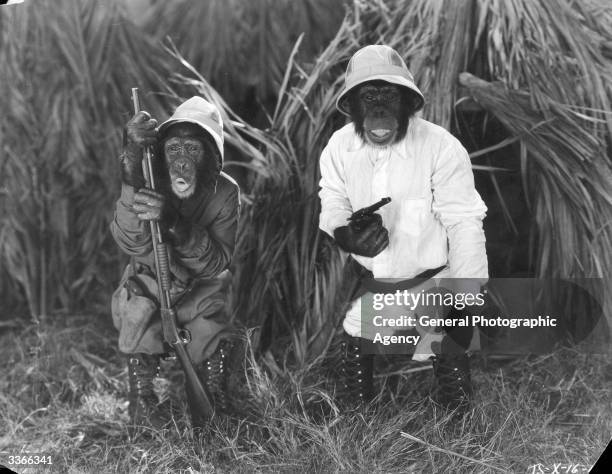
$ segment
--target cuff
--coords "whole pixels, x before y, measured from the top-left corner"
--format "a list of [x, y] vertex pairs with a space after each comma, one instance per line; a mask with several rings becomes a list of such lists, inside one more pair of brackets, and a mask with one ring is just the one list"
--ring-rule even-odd
[[333, 238], [334, 236], [333, 234], [335, 229], [339, 227], [348, 225], [348, 218], [352, 215], [352, 211], [338, 211], [336, 212], [323, 214], [322, 213], [320, 217], [319, 228], [328, 234]]
[[133, 186], [123, 183], [122, 183], [120, 199], [123, 203], [130, 206], [133, 204], [134, 196], [136, 192], [135, 188]]

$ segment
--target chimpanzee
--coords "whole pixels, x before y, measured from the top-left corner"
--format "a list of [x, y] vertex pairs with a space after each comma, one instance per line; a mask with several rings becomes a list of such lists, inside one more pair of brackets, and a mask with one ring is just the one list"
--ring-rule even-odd
[[[159, 408], [153, 388], [153, 381], [159, 372], [160, 357], [165, 351], [162, 337], [160, 317], [153, 317], [157, 310], [157, 286], [149, 220], [158, 220], [165, 240], [168, 244], [172, 284], [171, 295], [179, 324], [190, 332], [192, 339], [187, 348], [204, 386], [210, 394], [217, 412], [227, 411], [228, 358], [234, 341], [225, 302], [230, 277], [228, 269], [235, 247], [239, 214], [239, 188], [235, 181], [221, 170], [223, 163], [223, 125], [217, 107], [200, 97], [193, 97], [179, 106], [171, 117], [160, 125], [145, 111], [138, 112], [128, 122], [124, 131], [124, 149], [120, 156], [122, 187], [110, 228], [115, 241], [131, 260], [112, 299], [113, 321], [119, 332], [119, 349], [127, 355], [129, 383], [129, 414], [133, 424], [162, 427], [167, 419]], [[157, 191], [145, 188], [141, 161], [144, 147], [152, 147], [157, 158], [154, 175], [158, 185]], [[188, 390], [188, 403], [192, 406]]]
[[[350, 406], [373, 399], [373, 354], [379, 349], [377, 335], [400, 334], [395, 328], [381, 328], [362, 318], [361, 296], [394, 290], [399, 280], [414, 294], [439, 288], [440, 279], [458, 282], [454, 287], [475, 295], [489, 277], [482, 220], [486, 212], [486, 207], [476, 190], [468, 154], [460, 142], [447, 131], [421, 118], [418, 113], [423, 108], [425, 100], [401, 56], [387, 45], [369, 45], [356, 52], [348, 63], [344, 87], [336, 102], [336, 107], [352, 121], [332, 135], [320, 158], [321, 177], [319, 194], [321, 201], [320, 228], [334, 238], [339, 248], [350, 254], [347, 264], [360, 279], [360, 289], [349, 298], [349, 308], [343, 320], [342, 367], [342, 399]], [[451, 339], [448, 332], [437, 335], [417, 327], [420, 336], [411, 349], [414, 360], [433, 360], [435, 380], [434, 400], [443, 406], [462, 409], [467, 407], [472, 391], [467, 350], [473, 346], [473, 331]], [[354, 211], [370, 205], [388, 196], [392, 201], [372, 216], [365, 225], [358, 226], [348, 219]], [[401, 315], [418, 316], [419, 308], [400, 307]], [[457, 316], [452, 308], [449, 317]]]
[[342, 103], [351, 117], [358, 135], [369, 144], [375, 146], [386, 146], [403, 140], [406, 134], [410, 117], [423, 106], [423, 99], [415, 93], [395, 84], [382, 80], [371, 80], [350, 91]]

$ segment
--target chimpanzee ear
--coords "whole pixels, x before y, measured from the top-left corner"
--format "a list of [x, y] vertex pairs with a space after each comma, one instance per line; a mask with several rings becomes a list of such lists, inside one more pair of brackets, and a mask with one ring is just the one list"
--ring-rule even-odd
[[415, 93], [411, 91], [406, 90], [405, 95], [405, 100], [408, 105], [408, 109], [411, 116], [417, 112], [424, 107], [424, 101], [422, 97]]
[[348, 94], [342, 98], [339, 102], [339, 108], [340, 108], [344, 111], [350, 115], [352, 114], [351, 105], [351, 100], [349, 100], [349, 94]]

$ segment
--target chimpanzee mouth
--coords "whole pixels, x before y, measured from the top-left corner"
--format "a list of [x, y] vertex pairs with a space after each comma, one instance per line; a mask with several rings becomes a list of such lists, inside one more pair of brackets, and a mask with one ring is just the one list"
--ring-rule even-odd
[[174, 178], [172, 181], [172, 189], [177, 196], [182, 197], [186, 197], [187, 194], [191, 194], [190, 191], [193, 184], [188, 182], [182, 178]]
[[174, 186], [180, 191], [185, 191], [192, 185], [186, 181], [182, 178], [176, 178], [174, 181]]
[[394, 137], [396, 129], [385, 129], [381, 128], [379, 129], [374, 129], [366, 130], [367, 137], [371, 143], [378, 145], [385, 145]]
[[384, 138], [389, 135], [392, 131], [393, 130], [387, 129], [374, 129], [372, 130], [369, 131], [376, 137], [379, 138]]

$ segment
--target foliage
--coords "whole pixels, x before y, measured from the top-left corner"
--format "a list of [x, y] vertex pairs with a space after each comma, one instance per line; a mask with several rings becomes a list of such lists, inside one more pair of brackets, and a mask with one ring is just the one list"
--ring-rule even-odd
[[[54, 465], [51, 472], [175, 472], [191, 468], [192, 472], [522, 472], [539, 463], [550, 468], [560, 462], [591, 466], [609, 441], [612, 416], [609, 400], [611, 386], [609, 357], [564, 350], [537, 357], [524, 357], [506, 364], [477, 359], [474, 372], [477, 405], [462, 422], [452, 423], [447, 414], [435, 409], [426, 397], [431, 379], [431, 367], [396, 361], [387, 365], [375, 385], [383, 392], [372, 410], [340, 414], [333, 400], [333, 387], [324, 382], [327, 374], [320, 364], [310, 365], [297, 372], [254, 357], [248, 350], [240, 397], [234, 398], [235, 406], [251, 406], [250, 415], [215, 420], [200, 438], [192, 436], [176, 367], [164, 366], [159, 392], [169, 386], [170, 399], [177, 410], [172, 428], [163, 432], [147, 430], [129, 438], [127, 427], [126, 376], [124, 362], [114, 347], [115, 332], [103, 323], [104, 319], [87, 314], [25, 327], [0, 337], [0, 426], [0, 451], [11, 453], [26, 451], [51, 454]], [[421, 441], [403, 438], [402, 431]]]
[[[0, 260], [10, 276], [22, 285], [31, 315], [38, 316], [55, 307], [69, 307], [76, 301], [95, 300], [95, 293], [102, 288], [105, 297], [117, 273], [118, 252], [109, 240], [108, 224], [118, 181], [116, 161], [121, 126], [130, 115], [130, 86], [138, 86], [147, 91], [163, 91], [165, 78], [169, 73], [169, 62], [123, 17], [117, 2], [62, 2], [29, 2], [16, 8], [2, 9], [0, 16], [0, 62], [2, 66], [2, 84], [8, 84], [0, 98], [0, 109], [12, 111], [0, 117], [0, 170], [0, 187]], [[149, 95], [145, 100], [150, 111], [162, 111], [165, 105], [164, 97]]]
[[294, 44], [300, 35], [304, 36], [300, 56], [301, 60], [310, 61], [334, 35], [343, 18], [346, 1], [306, 0], [296, 2], [292, 0], [212, 0], [204, 2], [195, 0], [174, 0], [155, 3], [147, 14], [146, 30], [160, 40], [170, 37], [183, 57], [219, 91], [230, 105], [242, 109], [248, 102], [252, 113], [275, 98], [283, 76], [287, 60]]

